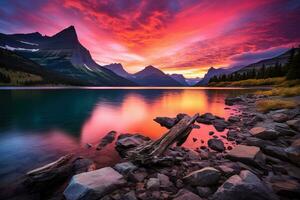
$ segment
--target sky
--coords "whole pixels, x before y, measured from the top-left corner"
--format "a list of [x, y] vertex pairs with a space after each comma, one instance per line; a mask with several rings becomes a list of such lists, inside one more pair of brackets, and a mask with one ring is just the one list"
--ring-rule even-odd
[[134, 73], [149, 65], [157, 67], [167, 73], [180, 73], [187, 77], [202, 77], [210, 67], [226, 67], [246, 65], [262, 59], [273, 57], [300, 43], [300, 0], [168, 0], [25, 0], [0, 0], [0, 33], [22, 33], [39, 32], [44, 35], [50, 36], [74, 24], [80, 41], [91, 53], [95, 61], [101, 65], [112, 63], [121, 63], [127, 71]]

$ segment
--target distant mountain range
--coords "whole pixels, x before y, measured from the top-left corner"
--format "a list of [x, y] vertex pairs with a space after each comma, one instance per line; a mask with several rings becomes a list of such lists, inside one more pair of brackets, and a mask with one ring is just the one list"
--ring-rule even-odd
[[[211, 67], [205, 75], [203, 79], [196, 84], [194, 85], [197, 86], [203, 86], [207, 85], [210, 79], [215, 76], [219, 76], [224, 74], [226, 75], [234, 73], [237, 73], [242, 74], [251, 70], [254, 68], [257, 70], [264, 66], [267, 68], [270, 67], [275, 67], [276, 64], [279, 64], [283, 66], [287, 64], [289, 59], [291, 55], [292, 50], [291, 49], [275, 57], [267, 59], [262, 60], [258, 62], [254, 63], [244, 66], [239, 66], [228, 68], [215, 68]], [[300, 48], [295, 48], [295, 52], [300, 52]]]

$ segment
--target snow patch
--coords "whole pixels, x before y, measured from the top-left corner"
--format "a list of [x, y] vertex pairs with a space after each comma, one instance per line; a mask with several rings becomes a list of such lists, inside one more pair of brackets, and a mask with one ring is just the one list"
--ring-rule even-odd
[[35, 43], [28, 42], [24, 41], [18, 41], [25, 44], [36, 46], [39, 46], [39, 44]]
[[8, 45], [5, 45], [5, 47], [1, 46], [0, 47], [0, 48], [5, 49], [12, 51], [28, 51], [35, 52], [40, 50], [38, 49], [29, 49], [14, 47], [12, 47]]

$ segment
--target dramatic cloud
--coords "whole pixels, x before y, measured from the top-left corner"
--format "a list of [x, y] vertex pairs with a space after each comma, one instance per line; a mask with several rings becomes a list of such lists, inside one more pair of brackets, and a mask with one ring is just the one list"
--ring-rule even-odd
[[251, 1], [243, 0], [214, 1], [206, 0], [163, 0], [157, 1], [139, 0], [50, 0], [39, 1], [5, 0], [0, 2], [0, 32], [8, 33], [19, 32], [31, 32], [38, 31], [44, 34], [51, 35], [70, 25], [75, 25], [81, 42], [90, 50], [94, 59], [100, 64], [105, 64], [113, 62], [121, 62], [130, 72], [134, 72], [150, 64], [157, 66], [167, 73], [182, 73], [189, 77], [202, 76], [210, 66], [221, 67], [246, 64], [257, 60], [274, 56], [295, 45], [300, 44], [300, 0], [255, 0]]

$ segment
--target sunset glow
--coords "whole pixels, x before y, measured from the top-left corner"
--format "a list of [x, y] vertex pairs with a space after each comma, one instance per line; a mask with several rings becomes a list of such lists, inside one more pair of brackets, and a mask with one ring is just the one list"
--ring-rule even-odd
[[39, 1], [5, 0], [0, 2], [0, 33], [39, 32], [44, 35], [52, 35], [71, 25], [75, 26], [80, 42], [91, 52], [92, 56], [99, 64], [122, 63], [126, 70], [133, 73], [149, 65], [155, 66], [167, 73], [181, 73], [188, 77], [203, 76], [209, 67], [224, 67], [242, 65], [262, 59], [271, 57], [281, 53], [300, 42], [299, 26], [300, 22], [300, 1], [294, 0], [261, 0], [245, 1], [231, 0], [227, 1], [189, 0], [184, 1], [176, 0], [149, 1], [143, 0], [139, 1], [127, 0], [105, 0], [101, 1], [89, 0], [51, 0]]

